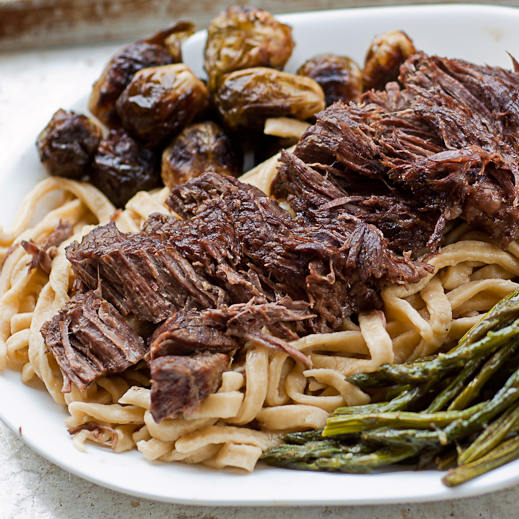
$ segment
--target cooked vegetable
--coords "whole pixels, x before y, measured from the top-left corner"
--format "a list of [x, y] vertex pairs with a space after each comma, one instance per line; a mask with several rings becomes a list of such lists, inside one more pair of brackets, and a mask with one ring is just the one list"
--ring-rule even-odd
[[513, 438], [504, 442], [494, 449], [488, 454], [477, 461], [469, 464], [463, 465], [451, 470], [442, 480], [447, 486], [454, 486], [463, 483], [512, 461], [519, 457], [519, 435]]
[[130, 82], [137, 71], [145, 68], [166, 65], [182, 61], [180, 47], [172, 38], [190, 35], [194, 30], [194, 25], [189, 22], [179, 22], [168, 28], [159, 32], [149, 38], [138, 41], [126, 47], [110, 61], [100, 78], [94, 85], [89, 104], [89, 109], [99, 120], [110, 127], [117, 127], [121, 125], [116, 111], [115, 104], [119, 96]]
[[290, 27], [275, 20], [271, 14], [264, 10], [248, 7], [234, 5], [219, 14], [209, 25], [204, 57], [204, 63], [206, 71], [210, 79], [210, 89], [216, 88], [222, 76], [231, 72], [252, 67], [270, 67], [282, 69], [290, 57], [294, 46]]
[[[265, 461], [274, 465], [307, 470], [328, 470], [348, 472], [368, 472], [380, 466], [419, 456], [418, 466], [422, 466], [434, 460], [439, 469], [454, 467], [442, 480], [448, 486], [457, 485], [502, 465], [519, 457], [519, 371], [516, 360], [519, 349], [519, 289], [499, 303], [474, 327], [460, 340], [459, 345], [446, 354], [404, 365], [399, 372], [394, 365], [385, 365], [372, 375], [349, 377], [350, 381], [359, 382], [365, 387], [379, 386], [385, 379], [388, 386], [398, 380], [409, 382], [398, 392], [394, 386], [387, 395], [394, 398], [387, 401], [358, 407], [339, 408], [329, 419], [320, 439], [315, 431], [285, 437], [286, 444], [268, 450], [264, 455]], [[512, 373], [505, 365], [513, 366]]]
[[362, 72], [359, 66], [350, 58], [331, 54], [324, 54], [315, 57], [307, 61], [298, 69], [297, 74], [309, 77], [313, 79], [320, 85], [324, 92], [327, 106], [339, 101], [348, 102], [358, 102], [362, 93]]
[[139, 191], [152, 189], [160, 185], [159, 157], [156, 153], [137, 142], [123, 130], [112, 130], [106, 138], [101, 141], [92, 165], [91, 176], [91, 182], [107, 196], [116, 207], [124, 207], [127, 201]]
[[302, 120], [308, 119], [316, 113], [324, 109], [325, 105], [323, 92], [320, 86], [312, 79], [264, 67], [256, 67], [234, 72], [226, 76], [217, 92], [216, 101], [219, 113], [226, 125], [233, 129], [244, 127], [251, 129], [262, 129], [267, 118], [287, 116]]
[[363, 72], [363, 82], [365, 92], [372, 89], [379, 90], [384, 90], [386, 83], [397, 80], [400, 66], [408, 57], [416, 53], [416, 50], [411, 39], [403, 31], [390, 31], [377, 36], [373, 41], [370, 46], [366, 56]]
[[204, 122], [187, 126], [163, 152], [161, 173], [163, 181], [166, 186], [171, 187], [201, 175], [206, 172], [211, 171], [218, 173], [238, 176], [242, 173], [243, 155], [241, 150], [215, 122]]
[[49, 174], [78, 180], [86, 175], [91, 162], [101, 138], [101, 132], [99, 128], [92, 120], [85, 116], [60, 109], [53, 116], [51, 120], [37, 138], [37, 143], [40, 159]]
[[117, 111], [124, 127], [130, 134], [150, 147], [155, 147], [163, 143], [178, 133], [206, 109], [208, 98], [208, 92], [203, 82], [196, 78], [189, 68], [183, 64], [175, 64], [165, 66], [148, 68], [137, 72], [130, 83], [120, 96], [116, 103]]
[[[174, 58], [174, 63], [180, 63], [183, 61], [182, 54], [182, 43], [195, 33], [195, 25], [189, 22], [183, 22], [183, 25], [181, 25], [173, 32], [168, 32], [168, 34], [164, 40], [164, 44]], [[159, 35], [162, 33], [158, 33]]]

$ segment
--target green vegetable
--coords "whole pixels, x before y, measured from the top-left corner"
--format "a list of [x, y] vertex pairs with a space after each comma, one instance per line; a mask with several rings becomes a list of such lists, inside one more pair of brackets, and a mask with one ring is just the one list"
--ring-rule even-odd
[[519, 436], [506, 441], [491, 451], [485, 456], [474, 462], [451, 469], [447, 475], [441, 480], [449, 487], [455, 486], [470, 480], [489, 471], [499, 467], [518, 458], [519, 458]]
[[262, 456], [266, 463], [296, 469], [365, 473], [393, 464], [417, 459], [419, 468], [434, 464], [441, 470], [451, 469], [442, 481], [449, 486], [457, 485], [487, 472], [519, 457], [519, 326], [519, 288], [497, 304], [460, 340], [457, 346], [450, 351], [401, 365], [384, 364], [374, 373], [354, 375], [347, 380], [363, 388], [387, 388], [386, 401], [355, 407], [338, 408], [328, 420], [324, 430], [290, 434], [285, 437], [285, 444], [270, 449]]

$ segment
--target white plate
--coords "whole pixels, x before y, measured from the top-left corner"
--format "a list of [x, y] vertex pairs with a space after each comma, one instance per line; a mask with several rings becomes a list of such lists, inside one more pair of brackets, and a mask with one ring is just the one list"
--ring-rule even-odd
[[[63, 422], [67, 412], [54, 403], [47, 393], [24, 386], [21, 382], [19, 373], [8, 370], [0, 375], [0, 418], [34, 450], [61, 467], [81, 477], [109, 488], [140, 497], [178, 503], [214, 505], [293, 505], [376, 504], [440, 500], [475, 495], [503, 488], [519, 481], [519, 460], [455, 489], [448, 489], [441, 484], [441, 473], [435, 471], [413, 472], [404, 470], [370, 475], [355, 475], [299, 472], [259, 466], [253, 474], [230, 470], [218, 472], [201, 467], [176, 464], [149, 463], [138, 451], [121, 454], [90, 445], [86, 454], [75, 450]], [[318, 53], [331, 52], [348, 55], [361, 63], [369, 43], [375, 35], [388, 30], [401, 29], [408, 33], [419, 49], [444, 56], [461, 58], [476, 62], [509, 67], [510, 61], [506, 52], [519, 57], [519, 10], [500, 7], [459, 5], [346, 10], [296, 14], [279, 17], [292, 26], [296, 47], [287, 69], [292, 72], [306, 59]], [[11, 221], [21, 198], [43, 173], [37, 159], [33, 144], [35, 136], [28, 136], [28, 150], [20, 155], [9, 170], [1, 172], [0, 209], [0, 222], [6, 224]], [[197, 73], [202, 74], [203, 34], [196, 34], [185, 47], [185, 60]], [[78, 92], [78, 97], [87, 95], [90, 85], [85, 85], [85, 92]], [[84, 108], [86, 96], [77, 105]]]

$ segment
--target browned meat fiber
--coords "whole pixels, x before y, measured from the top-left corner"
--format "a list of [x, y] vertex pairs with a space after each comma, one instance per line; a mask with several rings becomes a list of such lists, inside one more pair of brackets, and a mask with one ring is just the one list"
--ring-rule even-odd
[[57, 247], [72, 235], [72, 226], [70, 223], [60, 221], [54, 230], [45, 239], [38, 243], [34, 243], [31, 239], [28, 243], [25, 239], [20, 242], [21, 246], [30, 254], [32, 255], [32, 259], [29, 265], [29, 270], [39, 267], [46, 273], [49, 274], [51, 270], [52, 260], [57, 253]]
[[[273, 186], [274, 195], [288, 199], [298, 215], [304, 215], [308, 221], [319, 221], [323, 211], [339, 215], [349, 214], [376, 226], [389, 241], [389, 247], [397, 252], [411, 251], [414, 255], [436, 250], [441, 241], [446, 221], [461, 218], [474, 227], [484, 230], [504, 249], [519, 234], [518, 192], [519, 180], [517, 141], [519, 125], [519, 77], [517, 73], [494, 67], [478, 66], [459, 60], [451, 60], [418, 53], [401, 65], [400, 84], [389, 82], [384, 92], [366, 92], [360, 105], [336, 103], [317, 116], [317, 124], [309, 128], [296, 147], [295, 154], [335, 190], [326, 194], [327, 201], [300, 199], [301, 181], [288, 172], [291, 160], [286, 159]], [[371, 194], [365, 186], [372, 186]]]
[[85, 237], [80, 245], [76, 241], [67, 248], [66, 253], [72, 264], [75, 274], [88, 288], [96, 289], [101, 280], [99, 288], [105, 298], [109, 301], [124, 315], [131, 313], [141, 320], [158, 323], [168, 318], [175, 309], [193, 309], [214, 308], [229, 301], [225, 292], [208, 281], [194, 270], [190, 262], [186, 260], [176, 246], [154, 233], [121, 233], [113, 222], [105, 226], [96, 228]]
[[295, 323], [315, 317], [308, 310], [308, 304], [302, 301], [291, 301], [288, 296], [274, 303], [265, 303], [256, 305], [251, 303], [233, 305], [216, 309], [209, 309], [201, 311], [178, 311], [155, 330], [149, 341], [150, 346], [149, 357], [153, 359], [169, 355], [190, 355], [205, 351], [212, 352], [234, 353], [244, 342], [249, 341], [269, 347], [281, 349], [310, 366], [309, 359], [303, 354], [280, 338], [261, 332], [262, 328], [287, 322]]
[[[76, 275], [89, 289], [97, 289], [99, 280], [103, 295], [125, 315], [131, 312], [140, 319], [157, 323], [164, 320], [175, 310], [200, 310], [248, 302], [263, 304], [288, 296], [291, 300], [308, 302], [315, 317], [295, 327], [301, 333], [333, 331], [341, 327], [344, 318], [359, 311], [382, 306], [378, 291], [387, 284], [415, 282], [428, 272], [428, 267], [412, 263], [407, 257], [399, 256], [388, 250], [387, 241], [377, 229], [352, 216], [339, 219], [324, 218], [309, 225], [306, 219], [294, 220], [274, 201], [257, 189], [226, 175], [207, 174], [174, 188], [168, 203], [184, 220], [173, 217], [152, 217], [141, 233], [121, 234], [113, 224], [95, 229], [80, 244], [74, 243], [66, 250]], [[295, 169], [305, 166], [300, 160]]]
[[[289, 296], [293, 301], [306, 300], [317, 317], [305, 322], [305, 332], [329, 332], [341, 327], [344, 318], [358, 311], [381, 307], [381, 302], [378, 293], [387, 284], [413, 282], [418, 280], [429, 271], [428, 266], [415, 264], [406, 257], [399, 256], [388, 249], [387, 242], [376, 228], [352, 216], [333, 222], [329, 219], [315, 222], [311, 225], [303, 218], [293, 219], [278, 204], [256, 188], [242, 183], [231, 177], [208, 173], [203, 176], [174, 188], [168, 200], [169, 206], [186, 221], [197, 227], [199, 235], [204, 235], [204, 223], [216, 220], [228, 222], [229, 230], [227, 234], [233, 236], [242, 263], [260, 273], [263, 279], [275, 283], [276, 292]], [[305, 167], [299, 160], [296, 167]], [[312, 192], [301, 196], [311, 198]]]
[[99, 297], [94, 292], [90, 291], [72, 298], [58, 314], [42, 326], [41, 331], [47, 346], [56, 360], [63, 375], [64, 381], [62, 392], [70, 392], [72, 382], [81, 390], [85, 389], [101, 376], [119, 373], [143, 359], [147, 350], [144, 341], [112, 305]]

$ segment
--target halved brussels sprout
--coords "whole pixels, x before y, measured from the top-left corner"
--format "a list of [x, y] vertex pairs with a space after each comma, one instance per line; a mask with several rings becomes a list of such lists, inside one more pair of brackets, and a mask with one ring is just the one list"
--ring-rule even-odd
[[212, 91], [216, 88], [222, 76], [234, 71], [259, 66], [277, 68], [282, 69], [292, 54], [294, 45], [290, 27], [275, 20], [273, 16], [266, 11], [259, 9], [234, 5], [219, 14], [209, 25], [204, 57], [205, 68], [210, 80], [209, 84]]
[[216, 103], [220, 116], [227, 126], [233, 129], [243, 127], [255, 130], [262, 129], [267, 118], [286, 116], [301, 120], [307, 119], [325, 108], [324, 94], [321, 88], [313, 79], [264, 67], [256, 67], [234, 72], [225, 76], [216, 95]]
[[416, 50], [411, 39], [403, 32], [398, 30], [381, 34], [374, 39], [369, 48], [366, 57], [363, 72], [363, 79], [364, 91], [373, 89], [378, 90], [383, 90], [388, 82], [395, 81], [398, 79], [400, 66], [408, 57], [416, 53]]
[[327, 106], [339, 101], [348, 102], [358, 102], [362, 93], [362, 72], [359, 66], [350, 58], [331, 54], [324, 54], [315, 57], [307, 61], [298, 69], [297, 74], [309, 77], [313, 79], [320, 85], [324, 92]]
[[203, 82], [196, 78], [189, 68], [182, 63], [158, 67], [146, 68], [136, 73], [133, 79], [117, 100], [116, 107], [124, 128], [134, 137], [143, 142], [149, 147], [159, 146], [178, 133], [186, 126], [192, 122], [207, 108], [208, 98], [208, 92]]
[[191, 35], [194, 31], [194, 25], [189, 22], [178, 22], [172, 26], [149, 37], [132, 44], [125, 48], [110, 61], [100, 78], [94, 85], [89, 102], [89, 110], [102, 122], [110, 127], [117, 127], [121, 125], [115, 109], [115, 104], [119, 96], [130, 82], [137, 71], [149, 67], [165, 65], [180, 62], [182, 58], [179, 45], [168, 45], [168, 38], [173, 38], [177, 35]]
[[163, 152], [161, 173], [164, 184], [169, 187], [175, 186], [209, 171], [236, 176], [241, 175], [243, 164], [243, 154], [241, 149], [228, 137], [220, 126], [213, 122], [204, 122], [187, 126]]
[[50, 175], [79, 180], [86, 175], [101, 138], [101, 132], [99, 128], [92, 120], [85, 116], [72, 111], [68, 112], [60, 109], [54, 115], [46, 127], [39, 135], [37, 139], [37, 145], [41, 161]]

